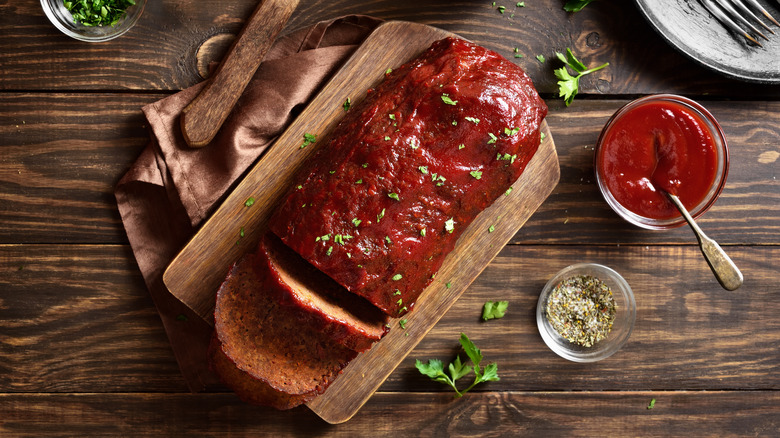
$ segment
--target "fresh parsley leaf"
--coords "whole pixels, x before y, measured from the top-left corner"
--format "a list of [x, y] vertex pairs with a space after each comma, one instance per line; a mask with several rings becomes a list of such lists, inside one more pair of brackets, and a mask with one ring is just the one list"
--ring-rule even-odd
[[452, 100], [448, 95], [449, 94], [442, 94], [441, 97], [442, 100], [445, 104], [450, 105], [457, 105], [457, 101]]
[[[488, 381], [500, 381], [497, 370], [497, 365], [494, 363], [489, 364], [483, 370], [480, 365], [482, 360], [481, 351], [475, 346], [465, 334], [461, 333], [460, 342], [463, 348], [473, 365], [462, 362], [459, 356], [451, 363], [447, 367], [449, 374], [445, 373], [443, 363], [437, 359], [430, 359], [427, 364], [416, 359], [415, 365], [420, 373], [427, 376], [434, 381], [449, 385], [456, 393], [455, 397], [458, 398], [480, 383]], [[469, 387], [462, 391], [459, 391], [455, 384], [455, 381], [469, 374], [473, 370], [475, 374], [475, 380]]]
[[[556, 51], [556, 55], [565, 65], [558, 69], [554, 70], [555, 76], [559, 79], [558, 83], [559, 89], [559, 97], [564, 97], [566, 106], [569, 106], [578, 92], [579, 84], [579, 80], [581, 77], [607, 67], [610, 63], [605, 63], [597, 67], [589, 69], [573, 55], [570, 48], [566, 48], [566, 55]], [[567, 68], [568, 67], [575, 71], [577, 75], [572, 77]]]
[[648, 410], [650, 410], [654, 408], [656, 400], [655, 398], [652, 398], [647, 407]]
[[544, 55], [540, 54], [536, 56], [536, 58], [540, 63], [544, 63], [545, 62], [545, 58]]
[[488, 229], [488, 232], [491, 233], [495, 231], [495, 227], [494, 225], [490, 225]]
[[406, 329], [407, 319], [402, 319], [398, 321], [399, 325], [401, 329]]
[[300, 147], [302, 149], [311, 144], [316, 142], [316, 135], [308, 133], [303, 133], [304, 140]]
[[389, 192], [388, 197], [397, 201], [401, 200], [400, 199], [398, 194], [396, 193], [390, 193]]
[[478, 180], [480, 180], [482, 176], [482, 172], [480, 171], [478, 171], [474, 170], [476, 171], [471, 171], [470, 174], [472, 177]]
[[504, 317], [506, 311], [508, 307], [508, 301], [487, 301], [483, 306], [482, 317], [483, 321], [487, 321], [493, 319], [498, 319]]
[[245, 202], [244, 206], [245, 205], [247, 207], [251, 207], [255, 202], [255, 198], [251, 197], [249, 197]]
[[348, 111], [350, 109], [351, 105], [351, 100], [348, 96], [342, 106], [342, 107], [344, 111]]
[[563, 8], [565, 10], [569, 12], [577, 12], [581, 10], [590, 3], [595, 0], [567, 0]]
[[402, 274], [395, 274], [392, 278], [393, 281], [398, 281], [402, 279], [403, 278]]

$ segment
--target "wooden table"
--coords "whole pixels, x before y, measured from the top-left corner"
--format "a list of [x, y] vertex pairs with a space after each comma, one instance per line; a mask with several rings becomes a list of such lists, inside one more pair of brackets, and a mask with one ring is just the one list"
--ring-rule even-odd
[[[114, 185], [144, 148], [149, 136], [140, 107], [202, 80], [199, 72], [208, 60], [224, 52], [224, 34], [237, 33], [256, 1], [150, 1], [139, 25], [117, 41], [92, 45], [68, 39], [49, 24], [36, 0], [0, 1], [0, 344], [0, 435], [169, 435], [196, 434], [455, 435], [768, 435], [780, 435], [780, 294], [778, 264], [780, 257], [780, 87], [736, 82], [707, 71], [666, 45], [637, 12], [632, 2], [595, 2], [575, 15], [562, 11], [563, 0], [532, 0], [517, 8], [515, 2], [378, 0], [374, 2], [303, 0], [288, 25], [286, 32], [345, 14], [366, 14], [390, 20], [406, 20], [441, 27], [502, 53], [527, 70], [550, 107], [549, 123], [555, 138], [563, 176], [554, 193], [354, 418], [341, 425], [327, 425], [305, 407], [283, 412], [248, 406], [223, 389], [190, 394], [131, 252], [113, 197]], [[605, 204], [593, 180], [592, 148], [603, 125], [614, 111], [633, 97], [660, 92], [682, 93], [703, 103], [720, 121], [732, 148], [730, 174], [721, 198], [699, 221], [706, 232], [725, 247], [746, 276], [744, 286], [736, 292], [723, 291], [711, 274], [687, 228], [666, 232], [647, 232], [624, 223]], [[581, 261], [600, 262], [622, 273], [636, 292], [637, 322], [629, 342], [616, 355], [593, 365], [563, 361], [546, 347], [538, 333], [534, 313], [539, 290], [559, 268]], [[460, 400], [444, 386], [427, 380], [414, 369], [414, 359], [454, 358], [460, 331], [469, 334], [489, 361], [497, 361], [501, 381], [479, 386]], [[611, 66], [583, 79], [579, 95], [568, 109], [557, 95], [554, 53], [569, 47], [589, 66], [609, 61]], [[501, 299], [511, 302], [505, 319], [481, 323], [479, 318], [484, 301]], [[515, 46], [526, 56], [513, 58]]]

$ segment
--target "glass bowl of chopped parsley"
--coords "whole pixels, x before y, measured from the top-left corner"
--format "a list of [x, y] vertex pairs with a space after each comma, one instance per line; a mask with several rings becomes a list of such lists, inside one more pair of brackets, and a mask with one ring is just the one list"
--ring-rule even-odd
[[583, 263], [573, 265], [563, 269], [550, 279], [543, 289], [538, 300], [536, 316], [538, 329], [545, 343], [557, 354], [566, 359], [577, 362], [593, 362], [607, 358], [617, 352], [629, 338], [636, 318], [636, 305], [632, 289], [623, 277], [611, 268], [599, 264]]
[[41, 0], [42, 8], [53, 25], [66, 35], [78, 40], [90, 42], [101, 42], [113, 39], [127, 32], [138, 20], [143, 12], [146, 0]]

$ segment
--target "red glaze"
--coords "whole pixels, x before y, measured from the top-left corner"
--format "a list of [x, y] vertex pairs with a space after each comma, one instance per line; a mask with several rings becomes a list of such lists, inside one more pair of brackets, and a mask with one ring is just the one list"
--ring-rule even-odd
[[498, 54], [462, 40], [449, 38], [435, 43], [424, 54], [390, 73], [376, 89], [370, 90], [365, 100], [350, 111], [335, 130], [328, 144], [319, 149], [307, 170], [303, 171], [270, 222], [271, 230], [300, 255], [349, 290], [364, 297], [391, 316], [398, 316], [411, 309], [419, 294], [428, 285], [461, 234], [479, 212], [491, 204], [516, 181], [540, 144], [540, 123], [548, 111], [524, 71]]
[[597, 157], [597, 171], [616, 201], [637, 215], [660, 220], [679, 217], [680, 213], [665, 195], [664, 190], [676, 195], [689, 210], [701, 203], [713, 185], [717, 172], [718, 161], [715, 140], [705, 121], [691, 109], [679, 103], [670, 101], [649, 101], [632, 108], [614, 120], [602, 136]]

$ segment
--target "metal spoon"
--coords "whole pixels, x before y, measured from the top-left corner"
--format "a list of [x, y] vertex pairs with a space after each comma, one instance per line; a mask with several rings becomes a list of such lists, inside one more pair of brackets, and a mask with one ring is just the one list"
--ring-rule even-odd
[[723, 250], [718, 243], [705, 235], [676, 195], [665, 192], [686, 220], [696, 235], [699, 245], [704, 256], [712, 271], [719, 282], [726, 290], [732, 291], [737, 289], [743, 284], [743, 276], [740, 270]]

